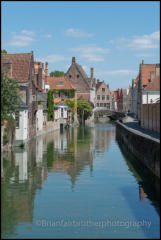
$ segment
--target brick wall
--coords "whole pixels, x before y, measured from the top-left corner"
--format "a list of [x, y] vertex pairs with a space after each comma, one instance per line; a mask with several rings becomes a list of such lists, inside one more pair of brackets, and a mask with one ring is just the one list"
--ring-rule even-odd
[[67, 74], [67, 76], [70, 81], [77, 90], [77, 92], [84, 93], [89, 93], [90, 91], [90, 90], [87, 83], [85, 81], [79, 72], [79, 70], [78, 72], [74, 64], [72, 65], [71, 66]]
[[141, 122], [141, 126], [145, 128], [146, 129], [152, 130], [160, 133], [160, 103], [157, 103], [153, 104], [143, 104], [142, 107]]

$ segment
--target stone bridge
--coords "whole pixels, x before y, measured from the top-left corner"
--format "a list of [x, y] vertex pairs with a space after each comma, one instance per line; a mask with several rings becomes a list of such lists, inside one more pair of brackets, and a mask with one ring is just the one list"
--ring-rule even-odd
[[101, 118], [105, 118], [107, 117], [111, 119], [112, 120], [117, 120], [121, 118], [125, 117], [125, 114], [120, 112], [112, 111], [106, 108], [96, 108], [92, 111], [94, 111], [94, 118], [96, 119]]

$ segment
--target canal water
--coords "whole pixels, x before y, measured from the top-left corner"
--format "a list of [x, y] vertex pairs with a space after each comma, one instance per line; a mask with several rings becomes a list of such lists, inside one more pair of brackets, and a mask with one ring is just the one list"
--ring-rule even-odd
[[127, 152], [125, 147], [120, 145], [116, 140], [115, 135], [115, 125], [108, 124], [97, 124], [93, 127], [87, 127], [69, 128], [61, 133], [58, 131], [44, 135], [32, 140], [25, 149], [17, 148], [14, 152], [10, 153], [4, 152], [1, 161], [2, 190], [1, 202], [2, 206], [1, 224], [2, 238], [22, 238], [44, 238], [48, 239], [53, 238], [96, 238], [100, 239], [107, 238], [154, 238], [156, 239], [160, 237], [160, 218], [159, 185], [157, 180], [152, 176], [147, 175], [133, 164], [132, 158]]

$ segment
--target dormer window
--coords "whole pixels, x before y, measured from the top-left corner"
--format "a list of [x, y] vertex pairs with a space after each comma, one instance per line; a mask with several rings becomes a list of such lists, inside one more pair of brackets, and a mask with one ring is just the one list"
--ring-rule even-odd
[[56, 84], [58, 85], [62, 85], [65, 84], [61, 81], [60, 81]]

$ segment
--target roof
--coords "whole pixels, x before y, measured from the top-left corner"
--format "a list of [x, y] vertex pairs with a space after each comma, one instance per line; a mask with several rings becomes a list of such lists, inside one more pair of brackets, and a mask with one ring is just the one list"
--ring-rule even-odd
[[47, 84], [49, 84], [51, 90], [52, 89], [75, 89], [71, 82], [70, 82], [66, 76], [60, 77], [49, 77], [48, 75], [47, 80]]
[[148, 85], [150, 78], [151, 80], [151, 74], [149, 74], [153, 71], [155, 71], [156, 65], [157, 64], [143, 64], [142, 66], [141, 64], [141, 68], [142, 82], [142, 86], [147, 85]]
[[12, 78], [18, 80], [18, 82], [27, 82], [29, 79], [30, 71], [31, 61], [33, 54], [34, 53], [21, 53], [17, 54], [18, 53], [14, 54], [2, 54], [1, 57], [1, 63], [2, 73], [5, 65], [6, 60], [7, 61], [11, 61], [10, 62], [12, 65]]
[[151, 81], [153, 82], [149, 82], [148, 85], [143, 89], [146, 91], [160, 91], [160, 75], [156, 76], [155, 76], [153, 80]]
[[75, 63], [75, 65], [77, 69], [81, 74], [84, 79], [88, 78], [87, 74], [85, 72], [82, 67], [82, 66], [77, 63]]
[[110, 94], [113, 95], [116, 93], [114, 91], [110, 91]]
[[98, 82], [96, 85], [96, 92], [102, 84], [104, 82]]

